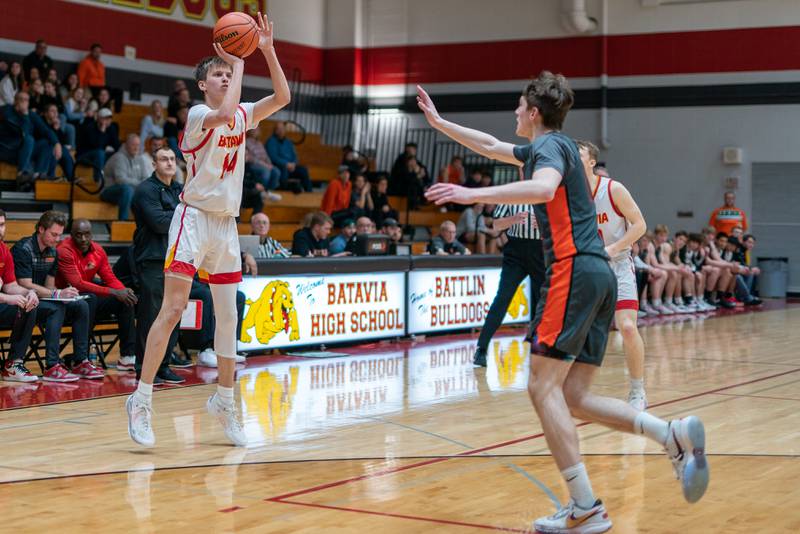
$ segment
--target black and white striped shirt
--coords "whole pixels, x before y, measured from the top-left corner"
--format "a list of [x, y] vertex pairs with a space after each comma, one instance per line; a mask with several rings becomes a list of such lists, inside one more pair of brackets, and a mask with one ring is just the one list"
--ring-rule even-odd
[[527, 204], [498, 204], [493, 213], [494, 219], [498, 219], [513, 216], [523, 212], [529, 214], [522, 223], [516, 223], [509, 227], [506, 234], [510, 237], [525, 239], [541, 239], [541, 235], [538, 226], [534, 213], [534, 209], [533, 205]]

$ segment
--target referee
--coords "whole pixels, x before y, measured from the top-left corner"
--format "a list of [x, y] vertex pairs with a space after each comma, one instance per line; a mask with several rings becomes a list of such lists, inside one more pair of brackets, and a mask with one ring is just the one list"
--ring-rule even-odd
[[545, 273], [541, 236], [533, 211], [533, 205], [513, 205], [499, 204], [494, 211], [494, 230], [506, 230], [507, 242], [503, 248], [503, 259], [498, 291], [488, 312], [485, 323], [478, 338], [478, 346], [475, 352], [473, 363], [477, 366], [486, 367], [486, 356], [490, 340], [501, 324], [509, 306], [519, 285], [526, 276], [530, 276], [532, 285], [530, 311], [535, 311]]

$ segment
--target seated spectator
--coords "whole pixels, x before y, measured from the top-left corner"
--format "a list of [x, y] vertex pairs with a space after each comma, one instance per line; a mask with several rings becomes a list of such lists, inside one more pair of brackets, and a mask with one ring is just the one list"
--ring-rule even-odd
[[464, 185], [466, 181], [466, 175], [463, 163], [463, 159], [461, 156], [455, 155], [447, 166], [442, 169], [439, 175], [438, 181], [444, 183], [450, 183], [458, 185]]
[[750, 273], [747, 275], [743, 275], [745, 285], [749, 293], [754, 295], [757, 294], [757, 286], [758, 276], [760, 276], [760, 268], [752, 266], [752, 251], [756, 243], [755, 237], [751, 234], [745, 234], [742, 238], [744, 265], [750, 268]]
[[88, 109], [88, 99], [83, 88], [78, 87], [71, 91], [69, 98], [65, 101], [65, 110], [64, 112], [68, 122], [74, 125], [80, 125], [87, 115]]
[[252, 129], [247, 131], [246, 138], [246, 148], [245, 171], [252, 173], [257, 184], [261, 184], [259, 190], [264, 201], [269, 200], [273, 202], [281, 201], [282, 196], [273, 192], [280, 185], [281, 171], [274, 166], [270, 160], [265, 148], [258, 139], [259, 129]]
[[59, 87], [59, 95], [62, 100], [65, 104], [72, 94], [74, 90], [80, 86], [77, 74], [73, 72], [68, 75], [64, 81]]
[[429, 244], [428, 249], [429, 253], [435, 255], [468, 255], [472, 253], [461, 243], [456, 238], [456, 225], [451, 221], [445, 221], [441, 223], [439, 235], [433, 238]]
[[387, 192], [388, 190], [388, 177], [384, 174], [380, 174], [377, 179], [374, 187], [372, 187], [370, 193], [372, 197], [373, 209], [371, 217], [377, 224], [381, 224], [385, 218], [399, 219], [399, 213], [390, 205]]
[[132, 133], [127, 136], [125, 144], [114, 154], [109, 158], [104, 167], [105, 185], [100, 194], [101, 200], [118, 205], [118, 219], [122, 221], [128, 220], [130, 213], [130, 208], [135, 188], [152, 174], [153, 170], [152, 160], [149, 155], [140, 154], [140, 139], [138, 135]]
[[[653, 310], [662, 315], [672, 315], [676, 313], [673, 309], [664, 305], [666, 286], [669, 276], [666, 270], [662, 269], [656, 257], [655, 238], [652, 232], [648, 232], [639, 241], [640, 257], [648, 268], [648, 284], [650, 291], [650, 301]], [[646, 311], [650, 312], [646, 307]]]
[[477, 241], [476, 245], [477, 253], [484, 254], [495, 254], [499, 253], [501, 246], [501, 240], [505, 235], [504, 230], [496, 230], [494, 227], [494, 214], [495, 205], [485, 205], [482, 213], [478, 215], [477, 228]]
[[676, 313], [688, 313], [692, 310], [684, 305], [682, 294], [682, 287], [685, 276], [693, 280], [691, 273], [686, 271], [683, 267], [673, 263], [672, 258], [673, 246], [668, 242], [669, 234], [669, 229], [664, 225], [657, 225], [655, 229], [655, 265], [667, 272], [668, 276], [665, 292], [664, 306]]
[[30, 103], [29, 107], [31, 111], [39, 113], [43, 108], [45, 101], [44, 88], [44, 84], [39, 78], [29, 84], [28, 93], [30, 97]]
[[734, 226], [741, 226], [743, 231], [748, 229], [746, 214], [743, 210], [735, 206], [735, 192], [728, 191], [724, 195], [724, 205], [714, 210], [711, 215], [709, 221], [709, 225], [715, 228], [716, 232], [721, 233], [730, 234]]
[[57, 92], [57, 85], [53, 82], [48, 80], [44, 82], [44, 93], [39, 110], [40, 113], [44, 113], [44, 110], [51, 104], [56, 106], [60, 114], [64, 114], [64, 106]]
[[360, 157], [351, 145], [345, 145], [342, 150], [343, 157], [341, 163], [343, 165], [347, 165], [350, 170], [351, 176], [354, 176], [358, 173], [362, 173], [366, 175], [369, 169], [369, 165], [365, 157]]
[[356, 235], [367, 235], [371, 233], [375, 233], [376, 229], [375, 223], [368, 217], [363, 216], [356, 219]]
[[[733, 264], [724, 260], [721, 255], [720, 250], [717, 246], [716, 235], [716, 230], [712, 227], [703, 228], [702, 234], [704, 238], [704, 247], [707, 264], [719, 268], [720, 274], [716, 287], [706, 286], [707, 295], [706, 300], [711, 304], [715, 306], [730, 309], [735, 307], [735, 300], [732, 293], [735, 287], [735, 274]], [[718, 295], [722, 292], [722, 296]]]
[[382, 221], [381, 228], [381, 233], [388, 236], [390, 239], [389, 254], [396, 254], [397, 250], [397, 244], [403, 243], [403, 235], [402, 228], [399, 224], [398, 221], [392, 218], [386, 218]]
[[[47, 211], [40, 217], [34, 234], [17, 242], [11, 250], [14, 261], [16, 278], [22, 287], [35, 291], [40, 299], [45, 298], [64, 299], [66, 300], [40, 301], [37, 312], [37, 320], [44, 331], [46, 362], [46, 369], [43, 377], [44, 381], [63, 382], [71, 382], [80, 378], [95, 379], [103, 379], [103, 373], [92, 365], [88, 358], [89, 344], [89, 307], [86, 300], [78, 299], [79, 291], [73, 287], [58, 290], [55, 286], [55, 278], [58, 264], [56, 247], [66, 224], [66, 215], [55, 211]], [[71, 372], [67, 370], [60, 356], [60, 343], [62, 327], [65, 323], [65, 319], [71, 321], [74, 353], [71, 362]]]
[[730, 237], [735, 238], [741, 242], [744, 233], [742, 225], [738, 224], [736, 224], [731, 230], [730, 234], [729, 235]]
[[167, 121], [164, 125], [164, 137], [166, 138], [168, 145], [173, 151], [179, 161], [183, 161], [183, 156], [179, 146], [179, 139], [181, 139], [185, 128], [188, 115], [189, 108], [185, 106], [177, 109], [175, 121]]
[[397, 194], [407, 197], [410, 209], [415, 211], [424, 200], [423, 196], [424, 192], [430, 185], [430, 179], [426, 168], [414, 157], [408, 156], [405, 162], [404, 170], [400, 169], [395, 169], [392, 175], [392, 181], [395, 183], [390, 183], [390, 191], [394, 185]]
[[148, 140], [154, 137], [160, 138], [164, 136], [164, 128], [165, 119], [163, 115], [163, 106], [160, 100], [152, 100], [149, 113], [144, 116], [141, 121], [140, 132], [140, 138], [141, 142], [140, 153], [144, 153]]
[[21, 287], [16, 280], [14, 263], [12, 255], [4, 240], [6, 228], [6, 213], [0, 208], [0, 328], [11, 330], [9, 352], [2, 370], [2, 380], [9, 382], [34, 382], [39, 379], [24, 366], [24, 360], [31, 342], [32, 331], [35, 324], [39, 300], [35, 291]]
[[11, 63], [8, 71], [0, 81], [0, 105], [10, 105], [14, 103], [14, 98], [17, 92], [22, 91], [24, 86], [24, 79], [22, 73], [22, 68], [19, 62], [15, 61]]
[[481, 171], [477, 169], [470, 173], [465, 182], [463, 186], [470, 188], [477, 188], [482, 186], [481, 183], [482, 175]]
[[330, 240], [329, 250], [329, 254], [333, 256], [345, 252], [356, 233], [356, 227], [355, 222], [351, 219], [345, 219], [341, 225], [341, 231], [339, 235]]
[[[169, 227], [176, 208], [180, 202], [181, 186], [173, 181], [177, 167], [175, 155], [170, 149], [163, 148], [156, 153], [154, 173], [137, 187], [130, 207], [136, 222], [136, 230], [134, 237], [133, 263], [136, 268], [137, 285], [139, 289], [136, 320], [137, 328], [136, 359], [134, 370], [140, 375], [148, 333], [160, 310], [164, 294], [164, 263], [167, 255]], [[178, 327], [176, 326], [168, 341], [164, 356], [156, 376], [156, 381], [160, 383], [181, 383], [185, 380], [169, 368], [173, 348], [178, 340]]]
[[31, 78], [30, 74], [31, 70], [35, 68], [40, 75], [46, 75], [49, 70], [54, 66], [53, 60], [47, 54], [47, 44], [42, 38], [36, 41], [34, 50], [24, 57], [22, 65], [25, 77], [30, 80]]
[[44, 81], [52, 83], [56, 89], [56, 93], [58, 94], [61, 84], [58, 74], [57, 69], [53, 68], [47, 69], [47, 74]]
[[352, 186], [349, 208], [354, 217], [364, 216], [369, 217], [374, 212], [374, 207], [370, 193], [372, 187], [363, 174], [359, 173], [354, 176]]
[[104, 108], [98, 111], [96, 119], [85, 119], [82, 125], [80, 140], [78, 144], [77, 157], [78, 162], [83, 162], [93, 166], [95, 181], [100, 182], [107, 157], [117, 151], [120, 147], [119, 132], [118, 126], [112, 120], [112, 111]]
[[[109, 88], [106, 83], [105, 66], [101, 59], [102, 55], [102, 48], [100, 44], [96, 43], [91, 45], [89, 54], [79, 63], [77, 71], [80, 85], [85, 88], [89, 88], [94, 96], [99, 98], [102, 89], [106, 89], [109, 95], [114, 101], [114, 110], [117, 114], [121, 111], [122, 101], [122, 92], [117, 89]], [[104, 103], [100, 102], [102, 108]]]
[[[700, 246], [702, 237], [696, 242], [690, 242], [690, 235], [685, 231], [679, 231], [675, 233], [674, 248], [671, 258], [672, 263], [679, 266], [683, 270], [682, 281], [684, 295], [695, 295], [687, 304], [691, 311], [711, 311], [716, 308], [705, 302], [704, 295], [706, 280], [706, 275], [703, 269], [705, 258]], [[685, 273], [691, 273], [692, 278], [687, 277]]]
[[417, 151], [418, 147], [416, 143], [408, 142], [404, 147], [403, 152], [398, 155], [393, 164], [390, 175], [389, 190], [391, 195], [404, 195], [406, 191], [404, 184], [407, 167], [407, 162], [409, 158], [416, 158]]
[[246, 170], [243, 177], [242, 188], [242, 192], [240, 204], [240, 208], [247, 208], [251, 209], [253, 213], [258, 213], [263, 212], [264, 206], [264, 198], [262, 197], [263, 189], [263, 185], [256, 181], [256, 175], [250, 170]]
[[341, 164], [338, 168], [338, 176], [336, 180], [332, 180], [328, 185], [323, 196], [321, 203], [321, 210], [330, 215], [336, 226], [340, 225], [343, 220], [353, 218], [350, 206], [351, 200], [352, 184], [350, 181], [350, 171], [348, 166]]
[[309, 227], [304, 227], [294, 233], [292, 247], [292, 255], [303, 257], [324, 257], [328, 256], [328, 249], [330, 244], [328, 238], [333, 226], [333, 221], [327, 213], [321, 212], [316, 212], [312, 215]]
[[97, 110], [103, 109], [107, 109], [112, 110], [112, 105], [111, 96], [109, 90], [105, 88], [102, 88], [97, 91], [95, 96], [91, 99], [90, 103], [93, 108]]
[[[190, 108], [192, 104], [190, 93], [184, 82], [182, 80], [178, 80], [180, 83], [168, 102], [168, 108], [167, 113], [169, 118], [177, 119], [177, 114], [178, 110], [184, 107], [186, 108]], [[179, 87], [181, 83], [183, 86]]]
[[65, 177], [70, 181], [74, 181], [74, 161], [70, 150], [72, 145], [70, 145], [69, 133], [67, 127], [71, 127], [74, 136], [74, 126], [63, 123], [55, 105], [51, 104], [46, 109], [43, 118], [47, 126], [57, 138], [62, 147], [60, 154], [60, 158], [56, 159], [55, 154], [51, 161], [51, 165], [47, 172], [47, 176], [55, 176], [55, 166], [60, 165]]
[[287, 258], [291, 256], [291, 253], [277, 241], [269, 236], [270, 224], [269, 217], [264, 213], [255, 213], [251, 219], [251, 234], [259, 236], [260, 239], [259, 246], [255, 254], [255, 258], [265, 258], [269, 259], [278, 258]]
[[[89, 323], [91, 332], [97, 319], [107, 319], [116, 318], [119, 328], [120, 358], [119, 362], [124, 365], [134, 366], [135, 360], [135, 306], [138, 300], [133, 290], [124, 286], [112, 271], [106, 252], [101, 246], [93, 242], [92, 225], [88, 219], [77, 219], [72, 222], [71, 235], [59, 243], [57, 248], [58, 256], [58, 267], [55, 284], [59, 288], [73, 287], [83, 294], [94, 295], [89, 301]], [[98, 277], [100, 284], [94, 282]]]
[[720, 269], [711, 265], [706, 262], [706, 255], [703, 245], [703, 237], [699, 234], [689, 234], [687, 244], [679, 252], [681, 261], [691, 269], [695, 276], [696, 291], [697, 299], [701, 311], [711, 311], [717, 308], [706, 300], [707, 288], [716, 286], [720, 273]]
[[[286, 124], [283, 122], [278, 122], [275, 127], [273, 134], [266, 143], [266, 150], [272, 162], [281, 172], [280, 185], [283, 189], [287, 188], [290, 179], [299, 180], [302, 190], [309, 192], [313, 189], [307, 168], [299, 164], [293, 141], [286, 137]], [[295, 188], [295, 192], [301, 192]]]
[[1, 116], [0, 125], [0, 160], [17, 165], [17, 181], [19, 190], [32, 190], [32, 180], [40, 177], [45, 177], [51, 167], [53, 158], [60, 159], [62, 148], [56, 136], [39, 116], [35, 113], [30, 113], [28, 108], [29, 96], [26, 92], [18, 92], [13, 105], [7, 105], [0, 109]]
[[751, 294], [748, 285], [745, 281], [745, 277], [751, 276], [751, 270], [745, 263], [745, 256], [740, 241], [736, 238], [732, 236], [728, 238], [726, 249], [722, 258], [737, 265], [738, 270], [734, 292], [737, 300], [744, 303], [747, 306], [761, 305], [762, 301]]
[[456, 225], [456, 238], [461, 242], [467, 245], [471, 245], [475, 246], [477, 242], [478, 230], [478, 222], [479, 216], [483, 214], [484, 204], [476, 204], [471, 206], [466, 206], [459, 218]]
[[26, 76], [26, 81], [27, 83], [26, 90], [30, 88], [30, 86], [33, 82], [37, 80], [41, 80], [40, 71], [36, 67], [32, 67]]
[[47, 103], [40, 112], [40, 113], [44, 119], [46, 117], [50, 108], [55, 108], [55, 115], [59, 120], [59, 131], [63, 133], [60, 137], [60, 141], [63, 147], [70, 150], [74, 149], [76, 146], [76, 127], [68, 122], [66, 116], [64, 113], [64, 106], [53, 103]]

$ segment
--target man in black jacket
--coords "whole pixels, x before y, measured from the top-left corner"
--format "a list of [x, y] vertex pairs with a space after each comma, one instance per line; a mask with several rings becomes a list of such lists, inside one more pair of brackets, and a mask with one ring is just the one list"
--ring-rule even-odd
[[[134, 193], [131, 210], [136, 220], [136, 230], [134, 234], [134, 260], [137, 267], [139, 294], [137, 315], [136, 374], [140, 375], [148, 333], [161, 307], [164, 294], [164, 266], [168, 245], [168, 235], [170, 224], [175, 210], [180, 201], [181, 186], [173, 181], [176, 171], [176, 160], [175, 155], [170, 148], [162, 148], [155, 153], [155, 172], [137, 187]], [[170, 336], [164, 358], [157, 374], [156, 380], [169, 383], [181, 383], [185, 380], [169, 368], [170, 358], [178, 336], [178, 326]]]
[[[29, 112], [30, 96], [24, 92], [18, 92], [15, 96], [14, 105], [7, 105], [0, 108], [0, 161], [16, 163], [18, 171], [18, 181], [27, 183], [32, 174], [35, 179], [39, 175], [46, 176], [54, 156], [57, 160], [61, 158], [62, 147], [57, 137], [37, 114]], [[22, 176], [27, 179], [21, 181]]]

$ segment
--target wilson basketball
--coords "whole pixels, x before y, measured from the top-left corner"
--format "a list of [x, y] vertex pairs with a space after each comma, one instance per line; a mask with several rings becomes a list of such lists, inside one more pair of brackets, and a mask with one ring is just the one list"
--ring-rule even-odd
[[227, 52], [233, 55], [243, 58], [251, 54], [256, 48], [258, 44], [258, 28], [254, 19], [248, 14], [240, 12], [233, 12], [225, 15], [216, 22], [213, 32], [213, 42], [221, 44], [222, 48]]

